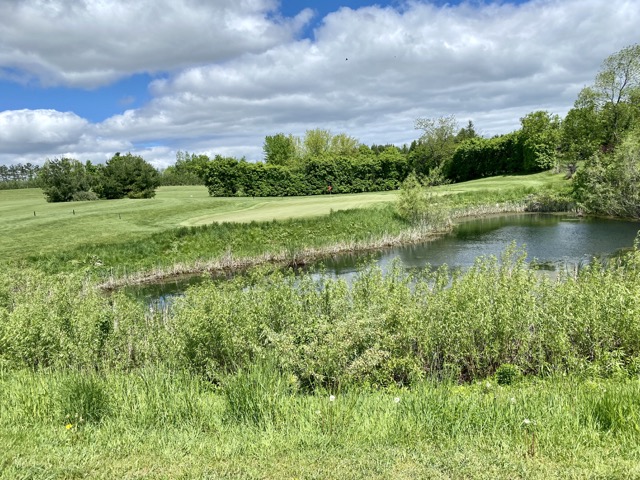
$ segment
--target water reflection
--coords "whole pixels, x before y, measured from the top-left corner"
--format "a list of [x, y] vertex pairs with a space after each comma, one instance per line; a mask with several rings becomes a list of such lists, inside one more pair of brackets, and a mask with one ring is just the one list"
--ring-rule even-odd
[[[384, 270], [388, 270], [396, 258], [405, 269], [420, 269], [428, 265], [435, 269], [445, 263], [452, 268], [467, 268], [472, 265], [477, 257], [493, 255], [499, 257], [514, 240], [518, 247], [526, 248], [528, 261], [533, 261], [536, 266], [542, 270], [552, 271], [587, 263], [595, 257], [606, 258], [632, 246], [640, 227], [640, 223], [619, 220], [548, 214], [512, 214], [470, 220], [459, 223], [451, 234], [422, 244], [398, 247], [380, 252], [353, 255], [349, 254], [325, 259], [318, 265], [310, 267], [311, 272], [323, 271], [327, 275], [351, 280], [362, 264], [374, 261]], [[161, 285], [147, 286], [131, 290], [135, 295], [148, 300], [178, 294], [183, 291], [191, 284], [201, 281], [202, 276], [178, 281], [174, 280]]]

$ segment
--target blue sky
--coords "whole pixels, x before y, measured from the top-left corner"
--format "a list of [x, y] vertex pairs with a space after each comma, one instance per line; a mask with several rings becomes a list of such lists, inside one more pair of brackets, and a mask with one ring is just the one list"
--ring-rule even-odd
[[517, 129], [520, 117], [539, 108], [563, 115], [570, 108], [579, 90], [592, 82], [604, 57], [636, 41], [640, 12], [634, 0], [540, 0], [500, 2], [371, 1], [181, 0], [81, 0], [13, 0], [0, 3], [0, 16], [3, 20], [0, 45], [0, 165], [21, 162], [43, 163], [45, 159], [65, 156], [102, 163], [118, 150], [139, 153], [160, 168], [173, 163], [177, 150], [261, 159], [264, 136], [280, 132], [302, 136], [307, 129], [324, 128], [354, 136], [364, 143], [408, 143], [420, 135], [413, 127], [416, 118], [455, 115], [462, 126], [470, 119], [485, 136]]

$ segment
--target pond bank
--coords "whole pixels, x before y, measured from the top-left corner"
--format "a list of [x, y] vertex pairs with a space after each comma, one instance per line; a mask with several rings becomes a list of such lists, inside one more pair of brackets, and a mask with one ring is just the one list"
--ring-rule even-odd
[[197, 261], [189, 263], [176, 263], [167, 267], [133, 273], [117, 277], [113, 276], [98, 285], [104, 291], [112, 291], [124, 287], [173, 281], [199, 275], [208, 274], [215, 276], [223, 276], [261, 266], [272, 265], [277, 268], [288, 267], [301, 267], [335, 256], [350, 253], [354, 254], [372, 252], [405, 245], [419, 244], [450, 233], [455, 222], [505, 213], [522, 213], [527, 211], [527, 202], [506, 202], [450, 210], [446, 223], [434, 226], [426, 224], [415, 226], [394, 234], [384, 233], [361, 241], [341, 241], [317, 247], [305, 247], [294, 249], [285, 249], [275, 252], [265, 252], [259, 255], [249, 256], [235, 256], [229, 248], [222, 256], [206, 261]]

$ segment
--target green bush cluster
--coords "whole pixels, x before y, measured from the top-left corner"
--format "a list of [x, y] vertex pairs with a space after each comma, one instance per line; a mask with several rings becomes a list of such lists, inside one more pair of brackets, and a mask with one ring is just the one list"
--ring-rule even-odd
[[545, 374], [553, 372], [595, 372], [599, 375], [609, 375], [612, 355], [620, 361], [621, 370], [634, 371], [640, 351], [640, 327], [636, 320], [640, 299], [638, 281], [639, 254], [636, 250], [626, 260], [626, 267], [593, 265], [583, 268], [576, 277], [568, 277], [557, 283], [541, 279], [525, 265], [521, 257], [479, 260], [467, 273], [450, 276], [445, 270], [420, 278], [414, 278], [398, 270], [386, 276], [376, 269], [365, 270], [350, 286], [339, 280], [323, 279], [316, 283], [309, 276], [298, 279], [280, 274], [262, 279], [254, 279], [250, 287], [240, 283], [221, 286], [205, 285], [194, 288], [175, 304], [174, 317], [177, 354], [184, 365], [214, 381], [223, 373], [251, 363], [253, 358], [267, 351], [275, 355], [283, 369], [292, 373], [306, 386], [311, 388], [350, 384], [407, 384], [424, 377], [451, 377], [459, 381], [490, 377], [502, 364], [511, 364], [526, 374]]
[[[476, 137], [460, 143], [455, 150], [447, 171], [448, 177], [458, 182], [487, 177], [525, 172], [523, 143], [519, 132], [512, 133], [491, 138]], [[531, 172], [544, 170], [540, 168], [531, 170]]]
[[[57, 368], [128, 369], [158, 363], [195, 372], [212, 383], [225, 383], [228, 375], [242, 372], [250, 379], [257, 359], [272, 358], [283, 374], [293, 375], [303, 389], [334, 388], [343, 385], [407, 385], [424, 378], [448, 378], [465, 381], [489, 377], [509, 363], [524, 374], [544, 375], [555, 372], [570, 372], [601, 376], [637, 373], [640, 362], [640, 324], [636, 321], [640, 305], [640, 253], [636, 248], [616, 263], [587, 265], [576, 274], [554, 282], [541, 278], [524, 263], [522, 252], [507, 251], [500, 261], [494, 258], [479, 259], [468, 272], [451, 274], [444, 267], [436, 272], [412, 275], [398, 268], [386, 274], [373, 267], [364, 269], [350, 285], [341, 280], [278, 272], [268, 275], [258, 271], [223, 284], [207, 283], [191, 288], [166, 311], [150, 310], [121, 294], [106, 297], [77, 276], [51, 277], [28, 271], [4, 273], [0, 287], [0, 363], [11, 368]], [[273, 377], [274, 384], [282, 385], [283, 377]]]
[[204, 167], [203, 178], [211, 196], [283, 196], [314, 195], [330, 193], [355, 193], [371, 191], [383, 191], [397, 189], [409, 173], [409, 168], [406, 158], [399, 153], [395, 156], [384, 155], [360, 157], [314, 158], [294, 166], [259, 163], [251, 163], [233, 158], [216, 157]]
[[130, 198], [151, 198], [155, 196], [155, 190], [160, 184], [160, 177], [158, 171], [141, 157], [130, 153], [123, 155], [117, 153], [103, 165], [99, 164], [94, 165], [89, 161], [83, 164], [77, 160], [66, 158], [47, 160], [42, 168], [38, 170], [38, 185], [42, 187], [45, 196], [48, 202], [60, 202], [94, 200], [101, 198], [109, 199]]
[[152, 336], [159, 326], [153, 326], [154, 318], [145, 314], [144, 306], [120, 294], [109, 297], [78, 275], [50, 276], [31, 270], [6, 270], [0, 277], [0, 363], [11, 368], [28, 367], [33, 369], [54, 368], [86, 368], [93, 369], [116, 368], [130, 368], [147, 363], [158, 357], [162, 349], [162, 336], [154, 340]]

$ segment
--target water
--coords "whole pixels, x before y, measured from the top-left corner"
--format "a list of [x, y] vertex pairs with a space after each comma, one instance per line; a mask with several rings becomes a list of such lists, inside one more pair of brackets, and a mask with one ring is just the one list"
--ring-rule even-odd
[[[632, 246], [640, 228], [640, 222], [550, 214], [510, 214], [469, 220], [459, 223], [450, 234], [421, 244], [398, 247], [374, 253], [364, 254], [347, 254], [325, 259], [318, 265], [310, 267], [311, 273], [322, 269], [327, 275], [348, 280], [356, 274], [360, 265], [367, 261], [375, 261], [383, 270], [388, 269], [396, 258], [404, 268], [423, 268], [427, 265], [436, 268], [445, 263], [453, 268], [467, 268], [472, 265], [477, 257], [493, 255], [499, 257], [512, 242], [527, 249], [527, 261], [534, 261], [546, 270], [555, 270], [587, 263], [595, 257], [602, 258], [611, 257]], [[189, 285], [202, 281], [204, 277], [200, 276], [130, 289], [132, 293], [148, 302], [159, 299], [162, 303], [169, 297], [182, 293]]]
[[[382, 269], [388, 268], [395, 258], [406, 268], [422, 268], [428, 264], [435, 268], [445, 264], [453, 268], [469, 268], [479, 256], [500, 256], [512, 242], [526, 249], [528, 262], [533, 261], [545, 269], [554, 270], [567, 266], [571, 267], [590, 262], [594, 257], [607, 258], [631, 247], [640, 227], [640, 222], [549, 214], [511, 214], [470, 220], [459, 223], [451, 234], [425, 243], [393, 248], [372, 256]], [[338, 258], [328, 259], [323, 262], [328, 274], [340, 277], [349, 277], [355, 274], [363, 257], [356, 255], [345, 255]]]

